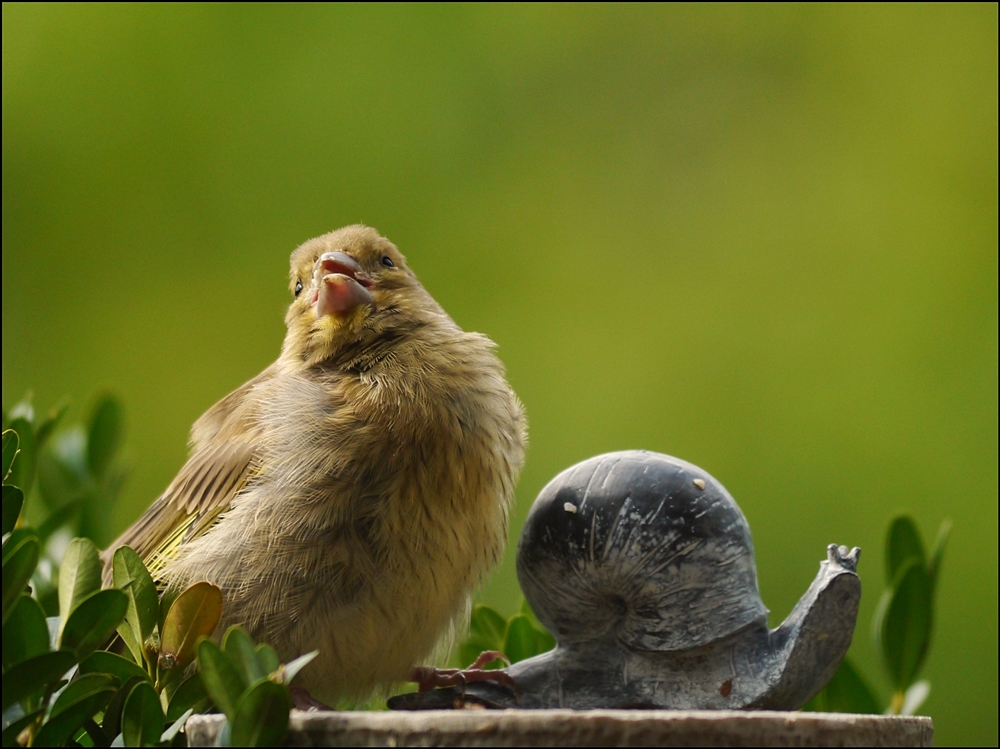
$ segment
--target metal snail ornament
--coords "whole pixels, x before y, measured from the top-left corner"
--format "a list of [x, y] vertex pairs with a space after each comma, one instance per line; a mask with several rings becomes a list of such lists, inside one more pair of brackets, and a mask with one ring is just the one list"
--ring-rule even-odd
[[780, 627], [769, 629], [757, 582], [752, 539], [746, 519], [726, 489], [708, 473], [687, 462], [666, 455], [637, 450], [612, 453], [591, 458], [560, 473], [541, 491], [527, 518], [518, 548], [517, 571], [523, 592], [537, 616], [558, 641], [555, 649], [507, 668], [521, 692], [490, 682], [399, 696], [389, 702], [394, 709], [429, 709], [473, 702], [489, 707], [551, 708], [798, 709], [817, 693], [835, 673], [851, 642], [861, 593], [856, 567], [861, 550], [831, 545], [813, 583]]

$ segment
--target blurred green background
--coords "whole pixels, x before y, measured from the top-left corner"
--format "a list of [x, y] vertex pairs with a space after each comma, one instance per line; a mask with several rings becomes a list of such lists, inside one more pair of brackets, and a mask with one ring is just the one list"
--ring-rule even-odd
[[808, 586], [830, 541], [861, 546], [865, 596], [851, 656], [882, 694], [887, 695], [868, 626], [883, 580], [883, 533], [895, 510], [912, 510], [929, 542], [945, 515], [955, 522], [939, 590], [936, 639], [927, 670], [938, 743], [997, 743], [997, 6], [404, 6], [41, 6], [3, 5], [3, 402], [7, 408], [30, 388], [42, 410], [68, 393], [78, 420], [101, 388], [118, 393], [127, 407], [130, 476], [121, 503], [107, 509], [106, 543], [158, 495], [184, 460], [188, 428], [199, 413], [275, 359], [282, 339], [288, 253], [303, 240], [355, 221], [374, 225], [400, 247], [426, 286], [462, 327], [491, 335], [528, 410], [531, 442], [506, 559], [480, 598], [511, 614], [520, 601], [512, 558], [520, 524], [538, 490], [558, 471], [595, 453], [637, 447], [669, 453], [703, 466], [726, 485], [745, 511], [755, 535], [761, 592], [776, 626]]

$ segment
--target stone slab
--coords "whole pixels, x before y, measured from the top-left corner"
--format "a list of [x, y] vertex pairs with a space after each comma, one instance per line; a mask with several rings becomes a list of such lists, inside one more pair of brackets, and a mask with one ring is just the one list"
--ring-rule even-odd
[[[292, 712], [287, 746], [480, 746], [692, 746], [699, 747], [804, 746], [932, 746], [933, 726], [931, 718], [831, 713], [712, 711], [623, 710], [480, 710], [475, 709], [409, 712]], [[188, 720], [186, 730], [190, 746], [214, 746], [225, 717], [218, 715], [197, 715]]]

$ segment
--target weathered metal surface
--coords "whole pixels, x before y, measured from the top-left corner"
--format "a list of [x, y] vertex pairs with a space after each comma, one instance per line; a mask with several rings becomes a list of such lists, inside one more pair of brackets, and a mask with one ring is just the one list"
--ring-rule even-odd
[[[488, 711], [454, 710], [418, 712], [292, 712], [286, 746], [693, 746], [698, 747], [721, 746], [932, 746], [933, 728], [931, 718], [817, 713], [702, 711], [593, 710]], [[216, 746], [224, 719], [223, 715], [197, 715], [189, 720], [186, 727], [189, 746]]]
[[798, 709], [823, 687], [839, 665], [851, 641], [861, 592], [856, 570], [860, 550], [832, 545], [815, 581], [780, 628], [769, 630], [756, 579], [753, 545], [746, 520], [726, 489], [705, 471], [680, 459], [644, 451], [626, 451], [594, 457], [562, 472], [543, 489], [530, 511], [519, 543], [517, 569], [523, 592], [540, 620], [558, 640], [554, 651], [514, 664], [507, 670], [522, 690], [519, 700], [509, 688], [492, 683], [470, 683], [464, 691], [457, 688], [395, 696], [389, 706], [404, 710], [442, 708], [469, 701], [493, 708], [543, 708]]
[[688, 463], [652, 453], [631, 450], [592, 458], [561, 473], [543, 489], [528, 515], [518, 548], [517, 572], [523, 590], [539, 618], [567, 645], [610, 638], [635, 651], [680, 651], [712, 642], [754, 622], [766, 621], [767, 612], [758, 593], [752, 539], [744, 516], [724, 488], [709, 475]]

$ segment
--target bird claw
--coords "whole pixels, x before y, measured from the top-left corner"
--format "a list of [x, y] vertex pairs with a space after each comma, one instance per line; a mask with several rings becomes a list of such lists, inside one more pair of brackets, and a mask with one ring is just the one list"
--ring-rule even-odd
[[418, 684], [418, 691], [425, 692], [441, 687], [461, 686], [463, 701], [467, 683], [486, 682], [493, 682], [511, 689], [519, 702], [521, 696], [521, 692], [513, 678], [503, 669], [482, 669], [486, 664], [499, 658], [509, 665], [509, 661], [505, 655], [497, 651], [485, 651], [466, 669], [441, 669], [429, 666], [420, 666], [413, 669], [409, 679]]

